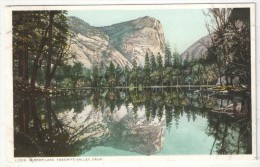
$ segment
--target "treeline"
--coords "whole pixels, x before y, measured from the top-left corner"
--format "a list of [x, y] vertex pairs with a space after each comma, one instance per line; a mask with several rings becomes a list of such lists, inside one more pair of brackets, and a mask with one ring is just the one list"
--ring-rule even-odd
[[65, 66], [58, 71], [55, 77], [56, 82], [58, 87], [121, 87], [140, 88], [170, 86], [194, 84], [198, 85], [207, 84], [215, 84], [217, 79], [212, 66], [205, 66], [205, 58], [196, 59], [192, 56], [188, 56], [185, 60], [182, 60], [177, 50], [172, 53], [169, 45], [167, 45], [165, 49], [165, 54], [164, 58], [159, 52], [156, 56], [154, 54], [150, 54], [146, 53], [144, 65], [141, 65], [136, 58], [132, 60], [132, 68], [127, 67], [121, 67], [117, 66], [112, 62], [106, 66], [102, 61], [100, 64], [93, 65], [91, 69], [84, 68], [82, 64], [76, 63], [73, 65], [69, 65]]

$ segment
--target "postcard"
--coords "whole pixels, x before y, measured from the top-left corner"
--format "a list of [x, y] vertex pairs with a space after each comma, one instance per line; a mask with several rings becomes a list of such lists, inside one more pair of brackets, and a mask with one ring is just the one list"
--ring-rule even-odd
[[8, 30], [6, 58], [7, 83], [8, 119], [7, 131], [7, 160], [14, 164], [24, 163], [63, 162], [118, 161], [147, 160], [166, 161], [195, 159], [214, 160], [256, 160], [256, 113], [255, 20], [255, 3], [233, 4], [183, 4], [115, 5], [57, 6], [7, 6], [5, 12], [7, 16], [6, 23]]

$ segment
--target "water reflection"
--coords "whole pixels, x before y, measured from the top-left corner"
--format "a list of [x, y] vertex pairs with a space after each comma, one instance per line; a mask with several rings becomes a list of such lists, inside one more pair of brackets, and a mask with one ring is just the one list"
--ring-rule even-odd
[[[78, 156], [98, 146], [103, 146], [131, 152], [135, 152], [144, 155], [151, 155], [159, 153], [165, 146], [164, 144], [167, 139], [166, 130], [172, 128], [177, 128], [180, 122], [180, 118], [186, 117], [187, 122], [194, 122], [202, 118], [207, 119], [207, 124], [204, 133], [215, 139], [208, 154], [249, 154], [252, 152], [251, 135], [251, 105], [250, 98], [238, 95], [226, 96], [215, 95], [209, 92], [197, 92], [186, 90], [176, 89], [172, 90], [148, 89], [141, 92], [115, 89], [111, 90], [105, 89], [98, 89], [96, 90], [83, 90], [72, 93], [68, 96], [59, 96], [40, 99], [30, 99], [14, 98], [14, 125], [15, 129], [14, 136], [15, 156], [19, 157], [50, 156]], [[223, 108], [234, 103], [239, 103], [242, 105], [241, 114], [228, 114], [221, 112], [211, 112], [216, 109]], [[193, 153], [196, 154], [196, 150], [189, 150]], [[204, 143], [196, 143], [200, 146]]]

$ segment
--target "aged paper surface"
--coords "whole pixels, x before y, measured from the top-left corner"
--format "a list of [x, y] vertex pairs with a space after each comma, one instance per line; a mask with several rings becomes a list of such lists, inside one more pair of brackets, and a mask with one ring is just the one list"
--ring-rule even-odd
[[256, 93], [255, 77], [256, 73], [255, 60], [255, 3], [245, 3], [243, 4], [197, 4], [117, 5], [55, 6], [9, 6], [5, 8], [7, 33], [5, 40], [7, 57], [6, 62], [6, 98], [8, 102], [6, 118], [7, 119], [6, 134], [7, 162], [12, 165], [26, 164], [63, 163], [77, 163], [81, 164], [97, 162], [164, 161], [189, 160], [256, 160]]

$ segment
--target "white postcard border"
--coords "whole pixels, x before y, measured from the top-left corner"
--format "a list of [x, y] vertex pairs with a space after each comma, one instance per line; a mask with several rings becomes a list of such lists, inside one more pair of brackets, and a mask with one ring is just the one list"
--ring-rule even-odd
[[[129, 9], [129, 5], [122, 5], [116, 6], [112, 5], [76, 6], [9, 6], [5, 8], [6, 19], [7, 30], [5, 36], [6, 50], [5, 65], [5, 75], [6, 85], [5, 89], [6, 93], [6, 111], [9, 112], [5, 114], [6, 116], [6, 139], [7, 163], [14, 165], [20, 164], [30, 162], [35, 164], [36, 163], [48, 162], [49, 159], [53, 159], [55, 161], [49, 161], [49, 162], [54, 163], [60, 163], [62, 159], [71, 158], [71, 160], [64, 160], [64, 162], [75, 162], [84, 163], [90, 161], [94, 162], [105, 161], [114, 161], [118, 162], [123, 161], [160, 161], [193, 160], [197, 161], [204, 160], [254, 160], [256, 157], [256, 101], [256, 65], [255, 67], [256, 59], [256, 50], [255, 39], [256, 35], [255, 30], [256, 25], [255, 22], [255, 9], [254, 3], [249, 4], [210, 4], [174, 5], [171, 7], [184, 8], [200, 8], [223, 7], [251, 7], [251, 52], [251, 60], [252, 96], [252, 135], [253, 151], [252, 155], [215, 155], [207, 156], [203, 155], [183, 156], [134, 156], [122, 157], [118, 156], [114, 157], [67, 157], [58, 158], [54, 157], [26, 158], [14, 158], [13, 153], [13, 112], [12, 114], [13, 107], [12, 66], [12, 59], [8, 56], [12, 56], [12, 40], [11, 21], [10, 17], [13, 10], [51, 10], [55, 9], [72, 10], [82, 10], [86, 9], [93, 10], [109, 10], [113, 9], [118, 10]], [[135, 9], [131, 8], [131, 10], [150, 9], [168, 9], [170, 5], [135, 5]]]

